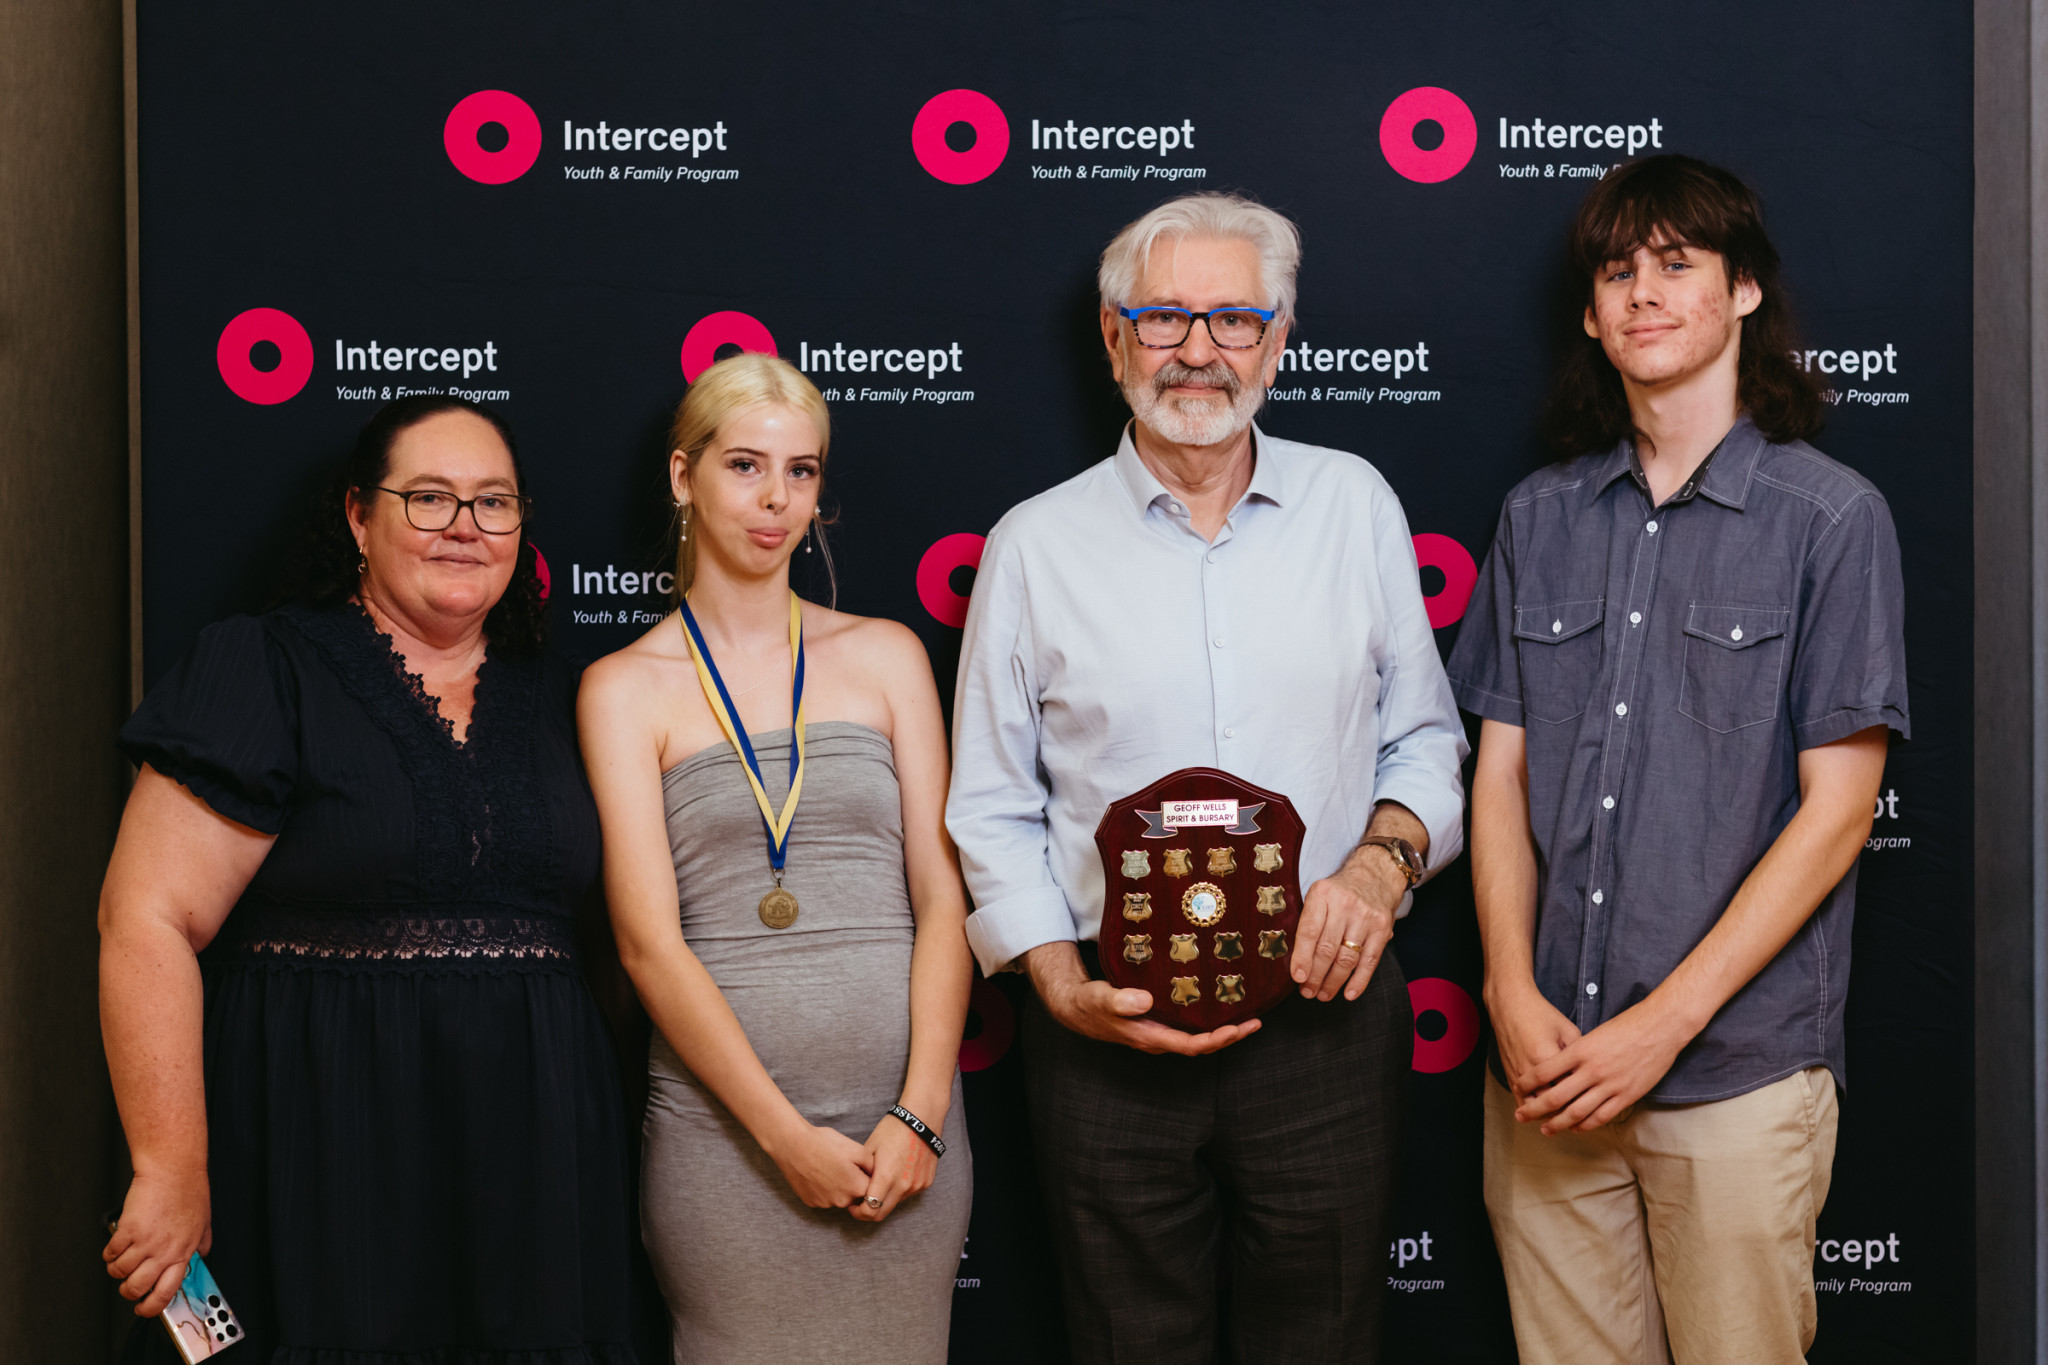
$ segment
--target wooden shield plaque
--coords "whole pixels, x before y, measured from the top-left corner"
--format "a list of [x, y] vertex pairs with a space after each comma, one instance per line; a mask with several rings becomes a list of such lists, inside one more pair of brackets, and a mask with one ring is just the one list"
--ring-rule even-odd
[[1103, 975], [1113, 986], [1148, 990], [1155, 1004], [1146, 1017], [1197, 1033], [1251, 1018], [1296, 988], [1288, 970], [1301, 903], [1298, 867], [1305, 826], [1287, 798], [1208, 767], [1179, 770], [1109, 807], [1095, 832], [1105, 876], [1105, 902], [1098, 946]]

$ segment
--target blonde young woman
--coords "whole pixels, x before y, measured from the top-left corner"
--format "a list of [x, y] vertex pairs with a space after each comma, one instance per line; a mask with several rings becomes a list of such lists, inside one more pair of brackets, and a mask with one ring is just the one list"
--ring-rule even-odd
[[956, 1063], [971, 981], [962, 882], [942, 818], [949, 769], [938, 696], [922, 644], [901, 624], [845, 614], [793, 597], [790, 560], [815, 535], [830, 425], [822, 397], [798, 370], [776, 357], [743, 354], [713, 365], [695, 383], [672, 426], [671, 484], [680, 512], [679, 611], [586, 673], [579, 704], [579, 732], [604, 831], [605, 880], [622, 957], [655, 1024], [643, 1166], [643, 1233], [672, 1315], [677, 1362], [944, 1361], [954, 1278], [967, 1227], [972, 1178]]

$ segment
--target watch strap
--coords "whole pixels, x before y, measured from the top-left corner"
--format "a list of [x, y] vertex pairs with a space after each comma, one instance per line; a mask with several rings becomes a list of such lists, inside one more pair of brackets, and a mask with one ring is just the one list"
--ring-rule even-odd
[[1409, 889], [1414, 888], [1422, 879], [1424, 868], [1423, 859], [1410, 842], [1397, 836], [1383, 835], [1369, 835], [1361, 840], [1361, 846], [1377, 846], [1386, 850], [1405, 879]]

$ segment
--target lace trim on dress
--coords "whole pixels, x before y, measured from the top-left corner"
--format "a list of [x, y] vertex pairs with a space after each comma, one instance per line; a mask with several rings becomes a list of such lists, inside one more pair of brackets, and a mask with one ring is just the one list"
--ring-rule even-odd
[[499, 907], [467, 907], [367, 915], [359, 906], [316, 911], [251, 906], [240, 912], [221, 946], [225, 957], [242, 963], [269, 962], [298, 967], [428, 967], [495, 970], [572, 965], [577, 958], [572, 925], [558, 916], [511, 913]]
[[521, 900], [553, 882], [555, 846], [546, 799], [535, 775], [533, 718], [540, 684], [539, 664], [526, 660], [504, 660], [489, 648], [477, 674], [468, 738], [459, 744], [419, 675], [406, 669], [392, 642], [358, 604], [324, 610], [286, 608], [286, 615], [323, 655], [345, 689], [392, 739], [413, 788], [419, 885], [430, 898], [465, 899], [493, 890], [516, 892]]

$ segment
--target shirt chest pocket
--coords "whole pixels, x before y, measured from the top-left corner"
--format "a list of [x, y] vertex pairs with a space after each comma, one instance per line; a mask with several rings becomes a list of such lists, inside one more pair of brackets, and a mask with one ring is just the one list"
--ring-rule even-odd
[[1521, 677], [1524, 719], [1558, 724], [1581, 715], [1600, 675], [1603, 658], [1604, 597], [1516, 607], [1515, 634]]
[[1790, 610], [1752, 606], [1692, 603], [1686, 621], [1679, 711], [1715, 733], [1726, 733], [1772, 720], [1777, 716], [1783, 687]]

